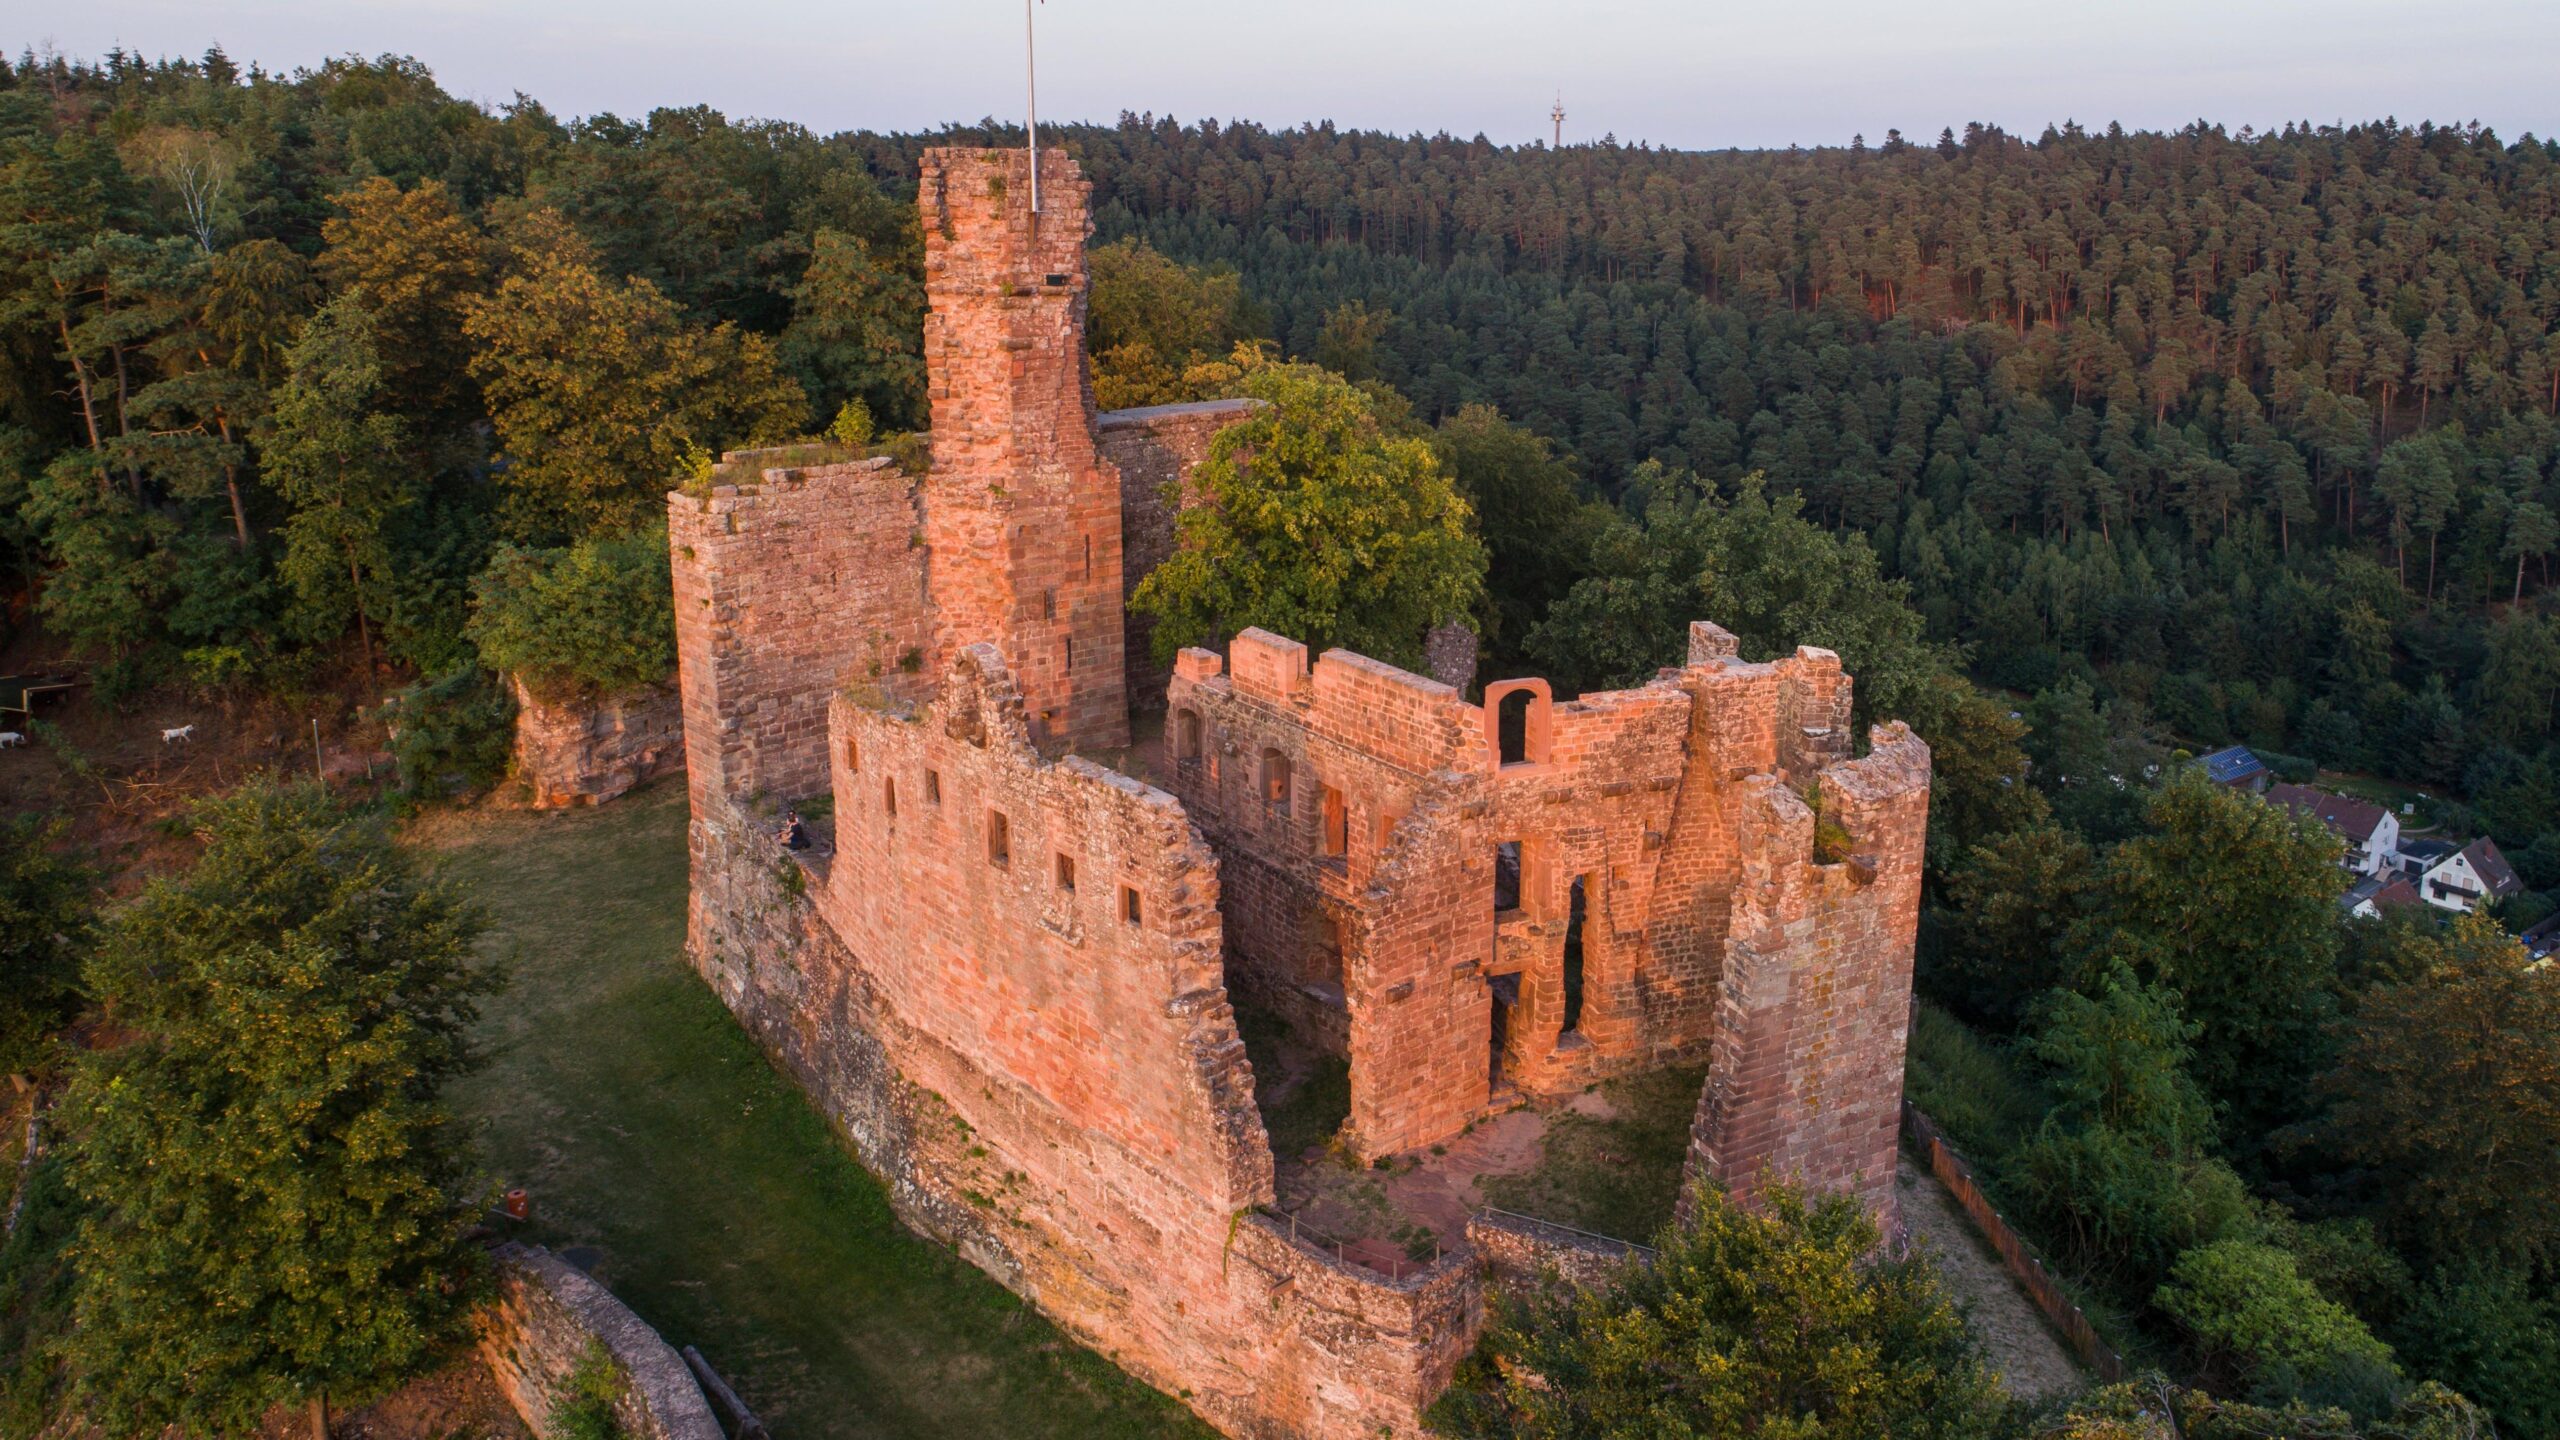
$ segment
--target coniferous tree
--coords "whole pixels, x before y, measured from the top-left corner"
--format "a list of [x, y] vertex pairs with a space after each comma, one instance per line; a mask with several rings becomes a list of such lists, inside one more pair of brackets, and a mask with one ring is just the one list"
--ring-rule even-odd
[[359, 1399], [411, 1374], [462, 1332], [473, 1265], [461, 1235], [471, 1216], [465, 1137], [439, 1091], [473, 1061], [465, 1031], [491, 978], [472, 953], [477, 921], [445, 890], [421, 880], [373, 825], [342, 815], [319, 789], [261, 781], [199, 810], [203, 855], [185, 875], [157, 882], [113, 923], [89, 968], [89, 985], [133, 1039], [83, 1056], [69, 1100], [73, 1186], [87, 1207], [76, 1241], [71, 1352], [85, 1416], [109, 1435], [154, 1435], [171, 1423], [192, 1431], [245, 1432], [273, 1405], [309, 1406], [318, 1420], [330, 1398]]

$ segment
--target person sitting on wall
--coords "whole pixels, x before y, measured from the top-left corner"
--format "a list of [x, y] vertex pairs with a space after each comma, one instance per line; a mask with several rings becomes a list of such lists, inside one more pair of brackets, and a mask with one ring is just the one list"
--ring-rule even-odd
[[810, 842], [804, 825], [796, 811], [786, 813], [786, 820], [777, 837], [780, 844], [788, 851], [800, 851], [808, 848]]

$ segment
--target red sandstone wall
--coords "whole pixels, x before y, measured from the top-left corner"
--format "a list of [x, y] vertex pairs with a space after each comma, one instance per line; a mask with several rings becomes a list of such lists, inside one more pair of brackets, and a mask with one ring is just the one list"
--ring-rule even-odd
[[708, 496], [669, 495], [669, 525], [687, 764], [697, 822], [711, 800], [766, 795], [776, 804], [814, 794], [826, 783], [826, 707], [839, 686], [851, 684], [898, 693], [919, 687], [927, 635], [916, 483], [883, 460], [808, 468], [755, 470], [751, 451], [735, 458], [734, 470], [758, 475], [753, 483], [716, 485]]
[[1846, 827], [1855, 846], [1849, 862], [1821, 865], [1811, 862], [1813, 814], [1801, 798], [1772, 777], [1752, 781], [1742, 811], [1743, 878], [1725, 968], [1709, 1077], [1693, 1130], [1690, 1174], [1720, 1182], [1746, 1200], [1772, 1177], [1860, 1195], [1890, 1228], [1896, 1220], [1896, 1136], [1928, 798], [1928, 748], [1899, 723], [1875, 728], [1868, 756], [1833, 764], [1818, 776], [1826, 811]]
[[[1419, 1437], [1418, 1419], [1482, 1324], [1474, 1260], [1464, 1253], [1398, 1283], [1294, 1244], [1245, 1208], [1270, 1197], [1270, 1164], [1244, 1056], [1219, 984], [1216, 863], [1171, 797], [1076, 758], [1046, 761], [1029, 744], [1019, 696], [989, 646], [965, 652], [931, 704], [840, 698], [829, 757], [835, 780], [838, 859], [812, 861], [805, 897], [774, 881], [780, 859], [760, 818], [720, 801], [696, 822], [696, 960], [715, 987], [886, 1178], [902, 1218], [947, 1240], [1081, 1338], [1239, 1437]], [[989, 863], [984, 815], [1007, 814], [1008, 863]], [[1064, 849], [1077, 861], [1075, 893], [1058, 892], [1054, 859]], [[1139, 924], [1121, 920], [1120, 885], [1140, 891]]]
[[933, 476], [924, 523], [941, 663], [968, 643], [994, 642], [1018, 678], [1042, 744], [1112, 747], [1128, 742], [1123, 620], [1122, 479], [1095, 451], [1095, 416], [1084, 352], [1089, 184], [1062, 150], [1042, 152], [1041, 212], [1030, 210], [1031, 158], [1023, 151], [943, 148], [924, 152], [920, 190], [929, 309], [923, 337], [932, 415]]
[[[1099, 452], [1121, 475], [1122, 599], [1174, 552], [1176, 517], [1184, 506], [1182, 485], [1207, 454], [1217, 432], [1252, 413], [1263, 402], [1241, 399], [1148, 407], [1104, 413], [1098, 419]], [[1127, 696], [1133, 711], [1159, 711], [1172, 673], [1170, 662], [1157, 662], [1152, 651], [1153, 617], [1130, 611], [1126, 617]]]

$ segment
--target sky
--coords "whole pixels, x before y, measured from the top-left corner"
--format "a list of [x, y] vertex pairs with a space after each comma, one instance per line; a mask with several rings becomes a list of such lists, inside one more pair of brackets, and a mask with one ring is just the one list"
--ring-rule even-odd
[[[2560, 132], [2560, 0], [1803, 0], [1790, 4], [1715, 5], [1679, 0], [1045, 0], [1038, 8], [1041, 117], [1109, 122], [1122, 111], [1449, 134], [1523, 143], [1549, 134], [1548, 110], [1561, 92], [1567, 143], [1603, 136], [1690, 149], [1881, 142], [1890, 126], [1918, 141], [1979, 118], [2033, 138], [2049, 122], [2170, 129], [2198, 118], [2265, 129], [2292, 120], [2482, 121], [2506, 137]], [[1023, 114], [1023, 7], [1019, 0], [90, 0], [76, 7], [0, 2], [0, 41], [93, 58], [116, 45], [151, 56], [197, 54], [217, 42], [237, 61], [286, 71], [337, 54], [399, 52], [425, 60], [450, 92], [495, 104], [524, 91], [564, 117], [704, 102], [733, 116], [793, 120], [818, 131], [915, 129]]]

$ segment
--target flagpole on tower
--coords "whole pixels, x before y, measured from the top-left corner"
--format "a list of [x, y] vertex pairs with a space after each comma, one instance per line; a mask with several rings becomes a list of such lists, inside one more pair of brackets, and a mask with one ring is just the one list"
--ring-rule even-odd
[[1034, 45], [1033, 8], [1034, 0], [1025, 0], [1026, 40], [1026, 109], [1030, 164], [1031, 209], [1034, 216], [1040, 211], [1040, 169], [1038, 152], [1036, 106], [1036, 50]]

